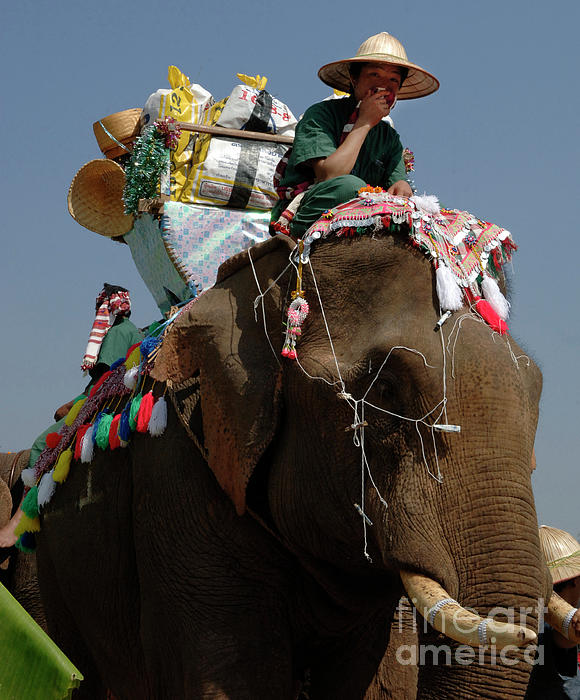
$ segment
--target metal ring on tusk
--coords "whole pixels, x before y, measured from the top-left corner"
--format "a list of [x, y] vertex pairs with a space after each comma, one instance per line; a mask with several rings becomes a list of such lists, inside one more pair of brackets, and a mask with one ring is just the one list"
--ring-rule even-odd
[[578, 610], [578, 608], [571, 608], [565, 617], [562, 623], [562, 632], [565, 637], [569, 639], [569, 628], [571, 621], [575, 614]]
[[478, 637], [480, 646], [485, 646], [487, 643], [487, 626], [490, 621], [490, 618], [484, 618], [478, 626]]
[[433, 626], [434, 619], [436, 615], [445, 605], [449, 604], [453, 604], [460, 605], [455, 599], [451, 598], [445, 598], [438, 601], [430, 610], [428, 614], [428, 620], [429, 624]]

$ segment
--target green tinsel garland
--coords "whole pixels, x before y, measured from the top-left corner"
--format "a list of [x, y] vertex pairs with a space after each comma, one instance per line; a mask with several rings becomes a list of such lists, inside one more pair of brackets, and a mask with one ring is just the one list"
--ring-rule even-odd
[[126, 182], [123, 196], [126, 214], [136, 214], [138, 210], [139, 199], [147, 199], [155, 197], [158, 193], [159, 178], [169, 159], [169, 150], [165, 145], [165, 136], [159, 132], [154, 125], [145, 129], [143, 134], [136, 139], [132, 156], [125, 169]]

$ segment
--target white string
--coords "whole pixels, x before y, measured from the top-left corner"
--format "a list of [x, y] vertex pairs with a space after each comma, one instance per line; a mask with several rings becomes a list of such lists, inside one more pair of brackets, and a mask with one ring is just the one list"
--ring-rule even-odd
[[280, 278], [284, 275], [290, 266], [290, 263], [269, 286], [264, 292], [262, 292], [250, 251], [252, 249], [248, 249], [247, 251], [257, 288], [260, 293], [254, 300], [254, 313], [256, 324], [258, 320], [257, 315], [257, 307], [261, 302], [264, 331], [271, 350], [279, 366], [281, 365], [278, 355], [273, 346], [268, 332], [265, 311], [264, 297], [277, 283]]
[[309, 259], [308, 263], [312, 276], [324, 323], [332, 354], [338, 374], [340, 384], [343, 392], [345, 391], [345, 387], [340, 370], [337, 357], [336, 356], [334, 346], [328, 325], [322, 302], [316, 279], [310, 259]]

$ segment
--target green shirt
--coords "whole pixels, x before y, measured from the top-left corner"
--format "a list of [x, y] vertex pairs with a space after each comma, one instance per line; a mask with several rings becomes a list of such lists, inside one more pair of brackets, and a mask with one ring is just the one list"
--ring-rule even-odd
[[[351, 96], [347, 98], [327, 100], [313, 105], [305, 113], [297, 125], [294, 143], [284, 175], [281, 182], [282, 186], [294, 185], [314, 178], [314, 173], [307, 161], [327, 157], [339, 147], [344, 126], [349, 120], [356, 106], [356, 99]], [[370, 130], [363, 143], [351, 174], [358, 176], [369, 185], [387, 188], [397, 181], [406, 179], [406, 172], [403, 160], [403, 150], [398, 134], [390, 124], [382, 121]]]
[[110, 366], [118, 359], [125, 356], [129, 348], [133, 345], [143, 340], [143, 333], [135, 326], [131, 320], [125, 317], [121, 317], [108, 331], [101, 345], [98, 356], [97, 364], [104, 364]]

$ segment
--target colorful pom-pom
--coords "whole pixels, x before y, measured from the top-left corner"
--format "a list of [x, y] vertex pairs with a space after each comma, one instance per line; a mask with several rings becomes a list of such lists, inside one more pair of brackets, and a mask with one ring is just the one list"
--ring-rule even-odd
[[130, 424], [130, 413], [132, 401], [128, 401], [124, 407], [122, 411], [120, 420], [119, 424], [118, 435], [121, 442], [127, 443], [129, 440], [132, 432]]
[[50, 432], [46, 437], [46, 443], [47, 447], [53, 449], [57, 447], [60, 442], [62, 436], [57, 432]]
[[150, 435], [155, 437], [163, 434], [167, 425], [167, 404], [163, 395], [154, 404], [149, 423], [148, 428]]
[[138, 378], [138, 373], [139, 371], [137, 365], [129, 369], [125, 372], [123, 380], [125, 387], [132, 391], [136, 386]]
[[105, 372], [93, 386], [90, 391], [89, 397], [93, 397], [97, 393], [100, 388], [107, 380], [111, 375], [111, 370]]
[[151, 417], [154, 402], [154, 398], [151, 390], [142, 397], [137, 417], [136, 428], [137, 432], [147, 433], [149, 421]]
[[140, 344], [137, 344], [128, 354], [125, 363], [128, 370], [139, 365], [141, 361]]
[[85, 434], [92, 424], [82, 424], [76, 431], [74, 455], [74, 460], [79, 461], [81, 457], [82, 442]]
[[43, 475], [38, 486], [38, 504], [39, 510], [43, 509], [51, 500], [56, 490], [56, 483], [53, 478], [54, 469], [53, 469]]
[[33, 519], [39, 515], [38, 500], [38, 486], [33, 486], [28, 492], [26, 496], [25, 496], [21, 505], [21, 510], [31, 519]]
[[112, 372], [118, 368], [119, 366], [125, 362], [125, 357], [121, 357], [112, 363], [110, 367], [110, 371]]
[[109, 446], [111, 450], [116, 449], [120, 447], [120, 440], [118, 434], [119, 425], [121, 416], [121, 414], [116, 414], [113, 418], [110, 425], [108, 438], [109, 440]]
[[76, 401], [71, 408], [69, 412], [65, 418], [65, 425], [71, 426], [76, 419], [87, 398], [85, 395]]
[[14, 530], [14, 536], [19, 537], [25, 532], [39, 532], [41, 528], [40, 527], [40, 521], [38, 517], [31, 519], [25, 514], [23, 514], [20, 519]]
[[110, 428], [113, 418], [113, 416], [107, 413], [103, 413], [100, 420], [96, 431], [95, 444], [100, 448], [104, 450], [108, 447], [109, 441], [109, 432]]
[[71, 449], [67, 449], [60, 454], [53, 471], [53, 480], [57, 483], [63, 483], [67, 479], [70, 469], [73, 454]]
[[28, 467], [22, 471], [20, 477], [25, 487], [32, 488], [36, 483], [37, 479], [34, 468]]
[[94, 446], [93, 439], [93, 433], [94, 427], [93, 425], [89, 425], [82, 438], [80, 459], [82, 463], [88, 463], [92, 462]]
[[19, 550], [24, 553], [31, 553], [35, 551], [36, 547], [36, 539], [34, 534], [30, 532], [23, 532], [15, 544], [15, 547]]
[[135, 431], [137, 423], [137, 418], [142, 398], [142, 393], [138, 393], [132, 400], [131, 402], [129, 414], [129, 423], [131, 431]]

